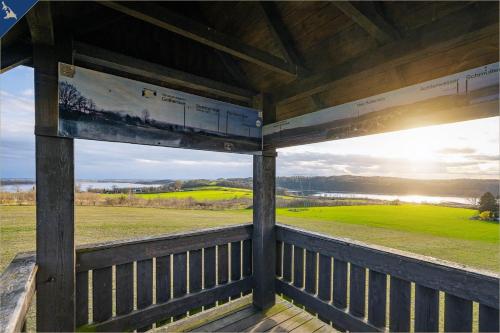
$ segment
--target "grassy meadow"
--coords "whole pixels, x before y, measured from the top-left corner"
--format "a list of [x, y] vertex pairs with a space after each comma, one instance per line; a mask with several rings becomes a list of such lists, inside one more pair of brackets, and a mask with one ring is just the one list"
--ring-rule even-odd
[[[345, 237], [388, 247], [435, 257], [493, 271], [499, 271], [499, 224], [468, 219], [477, 213], [470, 209], [454, 208], [426, 205], [405, 205], [375, 205], [301, 208], [284, 208], [276, 210], [278, 222], [339, 237]], [[251, 209], [207, 210], [123, 207], [89, 206], [76, 206], [76, 243], [81, 244], [151, 235], [157, 235], [180, 231], [243, 223], [249, 223], [253, 217]], [[35, 207], [31, 205], [23, 206], [0, 206], [1, 223], [0, 228], [1, 256], [0, 269], [4, 269], [17, 252], [35, 249]]]

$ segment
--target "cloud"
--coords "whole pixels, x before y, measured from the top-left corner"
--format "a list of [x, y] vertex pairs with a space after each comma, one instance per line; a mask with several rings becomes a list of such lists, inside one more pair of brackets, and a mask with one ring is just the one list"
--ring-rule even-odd
[[446, 147], [448, 148], [441, 149], [437, 151], [437, 153], [442, 154], [472, 154], [476, 152], [476, 149], [471, 148], [467, 147], [459, 148]]
[[325, 176], [346, 174], [364, 176], [389, 176], [419, 178], [458, 178], [462, 177], [485, 178], [495, 178], [498, 174], [499, 169], [497, 156], [481, 155], [471, 155], [470, 159], [458, 161], [425, 160], [421, 161], [412, 161], [400, 158], [388, 158], [381, 156], [375, 156], [355, 154], [341, 154], [310, 152], [287, 152], [279, 154], [278, 161], [278, 175], [285, 176], [302, 175], [306, 176], [319, 175]]

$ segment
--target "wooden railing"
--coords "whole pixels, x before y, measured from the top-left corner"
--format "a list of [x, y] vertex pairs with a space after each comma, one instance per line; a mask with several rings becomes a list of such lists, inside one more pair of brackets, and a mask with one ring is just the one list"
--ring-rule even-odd
[[163, 237], [145, 238], [123, 242], [112, 242], [77, 248], [76, 281], [76, 329], [99, 331], [117, 331], [134, 330], [143, 331], [168, 322], [173, 318], [180, 318], [189, 312], [198, 311], [203, 307], [207, 308], [249, 292], [252, 288], [252, 247], [251, 242], [252, 226], [248, 224], [169, 235]]
[[[382, 331], [387, 329], [398, 332], [412, 331], [419, 332], [428, 331], [432, 332], [439, 331], [441, 320], [444, 325], [444, 331], [459, 332], [473, 331], [473, 320], [478, 321], [478, 331], [499, 332], [499, 276], [493, 273], [468, 269], [432, 258], [424, 257], [379, 247], [371, 246], [355, 241], [339, 239], [278, 224], [276, 229], [277, 243], [276, 290], [311, 311], [317, 313], [320, 318], [337, 328], [350, 331]], [[479, 303], [479, 319], [473, 316], [473, 302]], [[444, 293], [444, 307], [440, 307], [440, 292]]]
[[7, 333], [18, 332], [24, 330], [26, 322], [26, 315], [31, 303], [32, 298], [35, 292], [35, 278], [37, 269], [35, 257], [34, 253], [19, 253], [0, 276], [0, 332]]

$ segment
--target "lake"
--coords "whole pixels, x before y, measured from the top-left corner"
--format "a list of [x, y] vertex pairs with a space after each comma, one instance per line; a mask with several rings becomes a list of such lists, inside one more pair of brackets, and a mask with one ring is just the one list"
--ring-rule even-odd
[[[116, 182], [106, 182], [84, 181], [77, 181], [76, 184], [80, 186], [81, 191], [87, 191], [92, 188], [93, 189], [101, 189], [110, 190], [114, 188], [133, 188], [154, 187], [158, 187], [162, 184], [144, 184], [138, 183]], [[34, 184], [17, 184], [15, 185], [1, 185], [0, 191], [7, 192], [29, 191], [33, 189]]]
[[428, 203], [432, 204], [451, 203], [467, 204], [468, 205], [472, 204], [470, 198], [458, 197], [437, 196], [415, 195], [395, 195], [375, 194], [353, 193], [327, 192], [321, 192], [313, 195], [317, 197], [338, 198], [347, 198], [385, 200], [389, 201], [398, 200], [403, 202], [414, 203]]

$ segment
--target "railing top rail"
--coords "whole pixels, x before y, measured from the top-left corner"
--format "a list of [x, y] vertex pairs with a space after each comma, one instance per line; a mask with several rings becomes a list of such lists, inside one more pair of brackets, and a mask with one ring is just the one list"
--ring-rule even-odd
[[28, 311], [31, 300], [35, 290], [35, 278], [37, 270], [36, 259], [34, 253], [19, 253], [2, 273], [0, 277], [0, 331], [6, 333], [17, 332], [21, 331], [27, 311]]
[[431, 288], [449, 293], [463, 298], [481, 303], [497, 309], [499, 308], [499, 290], [500, 276], [493, 272], [472, 268], [438, 259], [379, 246], [369, 245], [365, 243], [344, 238], [339, 238], [305, 230], [286, 225], [278, 224], [277, 229], [277, 240], [282, 241], [317, 252], [376, 271], [387, 274]]
[[76, 269], [78, 272], [141, 260], [208, 247], [251, 238], [252, 232], [252, 224], [241, 224], [237, 225], [205, 229], [178, 233], [152, 237], [144, 237], [130, 240], [114, 241], [103, 243], [81, 246], [76, 250], [77, 258]]

